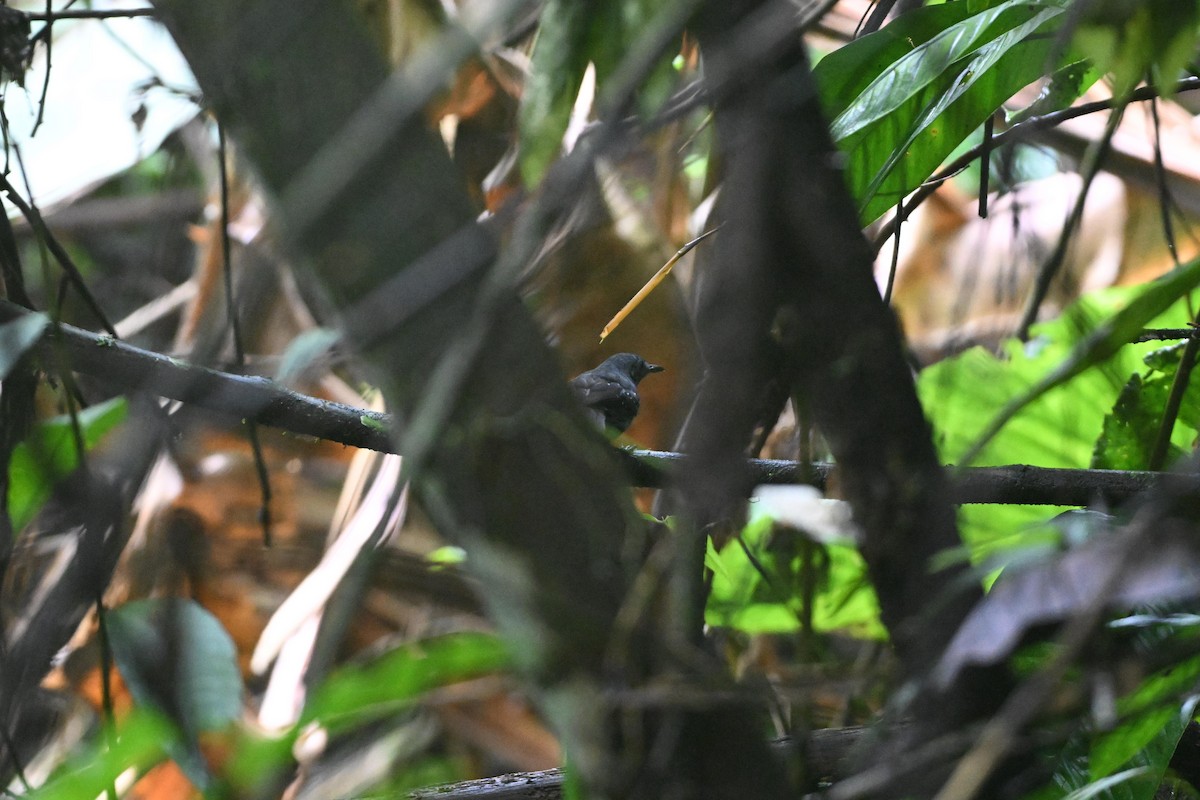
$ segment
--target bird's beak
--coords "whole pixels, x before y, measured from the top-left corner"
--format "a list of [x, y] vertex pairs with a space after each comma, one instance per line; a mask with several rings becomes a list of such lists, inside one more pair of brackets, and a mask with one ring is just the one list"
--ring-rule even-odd
[[666, 369], [662, 366], [654, 364], [647, 364], [646, 369], [647, 373], [652, 373], [661, 372]]

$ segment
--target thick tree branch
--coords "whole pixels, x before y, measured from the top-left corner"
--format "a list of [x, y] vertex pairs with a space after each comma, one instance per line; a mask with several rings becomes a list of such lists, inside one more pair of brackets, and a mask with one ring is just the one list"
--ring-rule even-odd
[[[399, 451], [389, 431], [395, 422], [390, 415], [316, 398], [288, 389], [264, 377], [235, 375], [195, 365], [61, 323], [41, 345], [43, 354], [66, 357], [73, 370], [100, 379], [122, 392], [140, 391], [184, 402], [221, 414], [278, 428], [296, 434], [384, 452]], [[1100, 500], [1118, 505], [1166, 480], [1200, 488], [1200, 477], [1150, 472], [1046, 468], [1026, 465], [960, 469], [951, 479], [951, 498], [957, 503], [1033, 504], [1083, 506]], [[749, 459], [746, 463], [747, 478], [755, 485], [811, 484], [823, 489], [833, 466], [828, 464], [807, 465], [785, 460]], [[687, 457], [678, 452], [625, 450], [626, 468], [633, 486], [662, 488], [667, 475], [679, 470]], [[8, 301], [0, 299], [0, 324], [33, 313]]]
[[[1087, 506], [1101, 501], [1111, 505], [1121, 504], [1154, 487], [1166, 484], [1200, 492], [1200, 477], [1188, 474], [1106, 470], [1047, 468], [1028, 465], [1001, 466], [958, 469], [951, 475], [949, 494], [952, 502], [959, 504], [985, 504]], [[783, 460], [747, 459], [746, 471], [754, 485], [781, 485], [808, 484], [824, 490], [829, 476], [836, 467], [829, 463], [807, 464]], [[627, 454], [634, 486], [658, 487], [664, 484], [666, 475], [677, 468], [688, 458], [681, 453], [656, 451], [633, 451]]]
[[[123, 392], [140, 391], [192, 404], [209, 410], [279, 428], [295, 433], [385, 452], [395, 452], [395, 446], [388, 433], [390, 418], [386, 415], [308, 396], [290, 390], [264, 377], [235, 375], [195, 365], [158, 353], [138, 348], [107, 336], [62, 324], [51, 327], [53, 334], [42, 341], [41, 351], [50, 357], [65, 356], [73, 370], [99, 378]], [[0, 300], [0, 324], [32, 313], [6, 300]]]

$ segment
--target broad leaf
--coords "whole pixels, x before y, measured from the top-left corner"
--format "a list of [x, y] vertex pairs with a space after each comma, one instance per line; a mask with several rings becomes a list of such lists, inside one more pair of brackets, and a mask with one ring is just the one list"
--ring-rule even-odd
[[502, 670], [510, 665], [510, 657], [504, 644], [494, 636], [475, 633], [459, 633], [412, 643], [396, 649], [368, 664], [348, 666], [333, 674], [316, 692], [304, 711], [304, 722], [316, 720], [334, 732], [410, 706], [422, 694], [438, 687]]
[[[819, 62], [816, 71], [826, 112], [834, 117], [832, 129], [840, 148], [848, 155], [846, 179], [861, 208], [863, 222], [872, 221], [923, 182], [974, 131], [1012, 95], [1050, 70], [1080, 61], [1076, 54], [1055, 51], [1053, 37], [1046, 35], [1058, 25], [1065, 6], [1056, 0], [1033, 3], [1011, 1], [998, 3], [952, 3], [907, 14], [879, 32], [847, 45]], [[1086, 89], [1082, 77], [1073, 86]], [[1050, 56], [1057, 55], [1058, 64], [1049, 64]]]
[[1143, 329], [1149, 321], [1163, 312], [1173, 303], [1200, 285], [1200, 258], [1174, 270], [1143, 288], [1126, 307], [1107, 319], [1076, 347], [1065, 361], [1024, 393], [1007, 403], [962, 457], [960, 465], [969, 465], [997, 433], [1027, 406], [1051, 390], [1072, 380], [1090, 368], [1111, 358]]
[[1149, 468], [1149, 462], [1162, 420], [1171, 382], [1169, 377], [1156, 375], [1145, 378], [1135, 373], [1118, 398], [1111, 413], [1105, 418], [1101, 436], [1097, 441], [1091, 467], [1097, 469], [1145, 470]]
[[[978, 347], [924, 369], [918, 377], [918, 393], [933, 426], [935, 443], [945, 463], [956, 463], [1011, 399], [1025, 394], [1057, 370], [1107, 320], [1145, 289], [1140, 287], [1105, 290], [1080, 299], [1055, 320], [1035, 325], [1030, 342], [1008, 341], [998, 357]], [[1021, 409], [981, 452], [976, 463], [991, 465], [1028, 463], [1051, 467], [1088, 468], [1105, 420], [1132, 374], [1146, 371], [1143, 356], [1161, 345], [1147, 343], [1123, 346], [1111, 358], [1050, 389]], [[959, 509], [959, 529], [975, 562], [998, 550], [1010, 550], [1043, 538], [1044, 522], [1062, 509], [1049, 506], [965, 505]], [[1191, 317], [1185, 303], [1179, 302], [1151, 324], [1157, 327], [1183, 327]], [[1192, 424], [1181, 412], [1176, 441], [1185, 441], [1189, 432], [1182, 423]], [[1184, 410], [1188, 410], [1191, 391], [1185, 398]]]
[[130, 692], [139, 704], [153, 708], [175, 721], [187, 742], [170, 744], [168, 751], [194, 784], [204, 789], [209, 780], [205, 764], [196, 747], [198, 734], [225, 728], [240, 716], [243, 689], [235, 644], [229, 635], [213, 615], [191, 600], [169, 598], [137, 601], [123, 605], [107, 613], [107, 623], [114, 659]]

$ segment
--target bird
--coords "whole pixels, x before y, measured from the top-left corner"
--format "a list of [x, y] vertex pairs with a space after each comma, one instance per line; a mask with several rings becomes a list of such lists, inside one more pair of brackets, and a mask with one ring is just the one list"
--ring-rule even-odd
[[632, 423], [640, 408], [640, 401], [637, 386], [647, 374], [664, 371], [664, 367], [649, 363], [641, 356], [631, 353], [620, 353], [610, 357], [596, 367], [582, 373], [571, 380], [569, 386], [591, 420], [602, 430], [623, 433]]

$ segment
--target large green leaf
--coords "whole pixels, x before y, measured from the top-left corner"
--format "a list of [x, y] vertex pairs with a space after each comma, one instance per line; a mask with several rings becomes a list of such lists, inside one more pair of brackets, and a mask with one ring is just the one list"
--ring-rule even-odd
[[[987, 52], [997, 42], [1020, 38], [1062, 11], [1058, 8], [1038, 9], [1033, 4], [1009, 2], [963, 18], [970, 4], [956, 3], [934, 8], [941, 26], [930, 29], [930, 14], [910, 24], [906, 15], [889, 27], [887, 39], [896, 44], [899, 36], [908, 44], [907, 50], [877, 75], [831, 123], [831, 133], [837, 141], [846, 140], [871, 125], [895, 113], [927, 87], [936, 86], [949, 74], [959, 74], [964, 58]], [[833, 68], [844, 60], [858, 59], [853, 42], [823, 62]], [[913, 35], [919, 31], [934, 34], [914, 47]], [[996, 31], [1004, 32], [997, 38]], [[875, 47], [865, 48], [875, 52]]]
[[167, 751], [196, 786], [206, 788], [210, 780], [205, 763], [196, 745], [199, 733], [223, 729], [237, 719], [241, 710], [243, 689], [235, 644], [215, 616], [193, 601], [174, 598], [159, 598], [132, 602], [107, 612], [107, 624], [114, 660], [134, 699], [141, 705], [151, 707], [172, 719], [184, 734], [185, 741], [168, 743]]
[[[1056, 47], [1051, 33], [1059, 23], [1066, 6], [1061, 0], [1009, 3], [952, 3], [905, 15], [882, 31], [857, 41], [826, 57], [816, 68], [826, 112], [834, 117], [832, 130], [840, 148], [847, 154], [846, 181], [858, 202], [864, 224], [873, 220], [926, 180], [961, 143], [1017, 91], [1042, 76], [1078, 61], [1078, 55]], [[1083, 81], [1075, 81], [1074, 87], [1086, 88]]]
[[825, 56], [814, 68], [824, 112], [832, 120], [845, 117], [849, 108], [873, 85], [881, 81], [881, 77], [916, 48], [940, 35], [951, 26], [962, 21], [972, 13], [971, 4], [958, 2], [918, 8], [906, 13], [877, 32], [853, 41]]
[[[1030, 342], [1008, 341], [999, 358], [978, 347], [925, 369], [918, 378], [918, 392], [933, 428], [934, 440], [945, 463], [959, 463], [980, 434], [1013, 398], [1024, 396], [1061, 368], [1083, 344], [1145, 288], [1110, 289], [1081, 299], [1056, 320], [1036, 325]], [[1023, 406], [980, 452], [975, 463], [991, 465], [1022, 463], [1051, 467], [1088, 468], [1106, 419], [1131, 375], [1146, 370], [1143, 355], [1160, 347], [1149, 343], [1121, 347], [1109, 358], [1079, 372], [1071, 381], [1057, 384]], [[976, 561], [997, 550], [1010, 550], [1044, 534], [1044, 522], [1062, 509], [1048, 506], [965, 505], [959, 509], [959, 528]], [[1152, 323], [1159, 327], [1182, 327], [1190, 318], [1185, 302], [1179, 302]]]
[[108, 611], [107, 622], [114, 659], [134, 698], [140, 703], [153, 706], [175, 718], [183, 731], [190, 735], [222, 729], [238, 718], [241, 708], [243, 687], [234, 643], [217, 618], [193, 601], [173, 598], [133, 601]]
[[962, 457], [959, 465], [971, 464], [996, 434], [1027, 406], [1055, 388], [1071, 381], [1090, 368], [1111, 358], [1140, 332], [1150, 320], [1162, 313], [1173, 303], [1200, 285], [1200, 259], [1195, 259], [1140, 289], [1139, 293], [1122, 309], [1106, 319], [1071, 351], [1069, 356], [1053, 370], [1024, 392], [1010, 400], [997, 414]]

